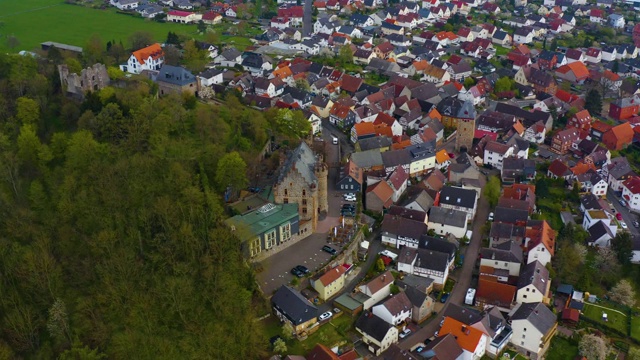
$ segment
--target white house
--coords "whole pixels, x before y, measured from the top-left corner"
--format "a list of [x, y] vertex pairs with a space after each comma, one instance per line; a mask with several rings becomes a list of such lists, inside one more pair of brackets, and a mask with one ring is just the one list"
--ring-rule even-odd
[[514, 308], [510, 313], [511, 325], [513, 332], [511, 343], [517, 350], [530, 359], [537, 360], [543, 357], [547, 350], [550, 342], [555, 334], [557, 328], [556, 315], [546, 306], [542, 303], [521, 303]]
[[484, 155], [483, 160], [485, 165], [489, 165], [498, 169], [502, 171], [503, 159], [513, 155], [514, 148], [512, 146], [494, 141], [491, 141], [486, 144], [484, 151]]
[[369, 312], [364, 312], [355, 323], [355, 328], [362, 336], [362, 341], [374, 355], [378, 356], [389, 348], [393, 344], [398, 342], [398, 329], [379, 317]]
[[610, 26], [614, 28], [619, 29], [623, 28], [625, 24], [625, 20], [623, 16], [619, 14], [610, 14], [608, 17], [608, 22]]
[[485, 354], [489, 338], [486, 333], [472, 326], [466, 324], [451, 317], [445, 317], [442, 327], [439, 329], [438, 336], [453, 335], [457, 343], [463, 351], [463, 355], [457, 359], [470, 360], [476, 360], [482, 358]]
[[404, 321], [410, 321], [412, 314], [412, 310], [413, 306], [410, 300], [404, 292], [401, 292], [388, 299], [381, 304], [372, 307], [373, 314], [379, 317], [387, 323], [391, 325], [396, 326], [400, 324]]
[[594, 48], [593, 47], [586, 50], [586, 62], [593, 63], [593, 64], [600, 63], [602, 59], [602, 53], [600, 49]]
[[527, 264], [537, 261], [541, 262], [545, 266], [550, 263], [555, 251], [555, 243], [556, 233], [545, 220], [529, 220], [527, 224], [524, 243], [527, 251]]
[[131, 10], [136, 9], [139, 5], [139, 0], [111, 0], [111, 5], [115, 6], [116, 7], [120, 10]]
[[474, 218], [478, 199], [477, 192], [473, 190], [465, 189], [458, 187], [446, 186], [442, 188], [440, 195], [440, 206], [444, 208], [462, 211], [467, 213], [467, 220], [470, 221]]
[[224, 67], [234, 67], [236, 64], [240, 64], [242, 60], [242, 53], [234, 48], [230, 48], [225, 50], [218, 56], [214, 59], [214, 63]]
[[424, 277], [428, 277], [434, 280], [434, 287], [442, 288], [447, 280], [450, 271], [453, 266], [453, 262], [455, 258], [455, 254], [452, 256], [446, 253], [424, 249], [413, 249], [406, 247], [402, 249], [398, 259], [398, 270], [406, 273]]
[[159, 70], [164, 63], [164, 53], [158, 42], [147, 47], [133, 52], [126, 64], [120, 65], [120, 69], [123, 71], [135, 74], [139, 74], [144, 70]]
[[452, 235], [459, 239], [465, 236], [467, 229], [467, 218], [465, 212], [451, 209], [447, 209], [440, 207], [431, 207], [428, 222], [428, 228], [434, 230], [437, 235], [447, 236], [448, 235]]
[[427, 226], [424, 222], [401, 217], [396, 217], [389, 214], [385, 214], [381, 227], [381, 240], [383, 244], [399, 248], [403, 246], [417, 249], [421, 235], [427, 233]]
[[387, 270], [387, 271], [368, 282], [368, 283], [361, 285], [357, 288], [360, 292], [369, 297], [363, 304], [363, 309], [367, 310], [384, 299], [390, 295], [391, 291], [391, 286], [394, 282], [394, 278], [391, 272]]
[[618, 55], [618, 54], [617, 50], [615, 46], [604, 46], [601, 52], [601, 60], [606, 61], [613, 61], [617, 59]]
[[640, 211], [640, 177], [633, 176], [622, 182], [622, 198], [626, 200], [629, 208], [636, 211]]
[[481, 254], [480, 266], [484, 266], [491, 267], [498, 270], [507, 270], [509, 276], [519, 276], [523, 257], [522, 249], [520, 247], [515, 241], [511, 241], [489, 248], [483, 248], [480, 250]]
[[598, 222], [601, 221], [611, 229], [612, 233], [616, 234], [617, 230], [617, 226], [613, 220], [612, 222], [612, 216], [603, 210], [585, 210], [582, 226], [586, 231]]
[[514, 33], [513, 39], [514, 43], [521, 44], [527, 44], [532, 42], [533, 41], [534, 33], [531, 27], [518, 27]]
[[167, 22], [173, 22], [186, 24], [191, 23], [198, 21], [202, 18], [202, 15], [191, 12], [186, 11], [172, 10], [167, 13]]
[[201, 86], [210, 86], [216, 84], [220, 84], [224, 82], [223, 77], [224, 71], [217, 69], [209, 69], [197, 75]]
[[522, 270], [517, 284], [516, 303], [536, 303], [546, 301], [549, 293], [550, 283], [549, 272], [542, 263], [536, 261], [526, 265]]

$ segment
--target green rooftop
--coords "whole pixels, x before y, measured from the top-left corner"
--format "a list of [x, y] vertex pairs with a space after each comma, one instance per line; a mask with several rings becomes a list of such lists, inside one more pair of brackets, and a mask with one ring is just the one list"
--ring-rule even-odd
[[251, 233], [245, 235], [243, 234], [239, 237], [245, 239], [254, 237], [262, 234], [280, 225], [298, 217], [298, 204], [294, 203], [288, 204], [274, 204], [268, 203], [263, 206], [255, 210], [243, 215], [237, 215], [226, 220], [227, 225], [235, 227], [237, 230], [246, 229]]

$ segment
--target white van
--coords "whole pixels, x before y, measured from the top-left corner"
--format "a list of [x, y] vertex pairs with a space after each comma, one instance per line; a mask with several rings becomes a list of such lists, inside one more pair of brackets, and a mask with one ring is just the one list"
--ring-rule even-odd
[[337, 145], [338, 143], [338, 138], [336, 137], [332, 137], [332, 141], [334, 145]]
[[472, 306], [474, 302], [476, 291], [477, 290], [473, 288], [469, 288], [467, 291], [465, 299], [465, 303], [466, 305], [470, 305]]

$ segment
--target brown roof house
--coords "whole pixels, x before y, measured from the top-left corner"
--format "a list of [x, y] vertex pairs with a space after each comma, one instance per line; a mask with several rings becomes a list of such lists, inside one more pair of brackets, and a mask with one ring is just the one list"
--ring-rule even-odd
[[389, 184], [385, 181], [380, 181], [373, 186], [368, 187], [365, 195], [366, 205], [366, 209], [371, 211], [378, 212], [382, 212], [384, 208], [389, 208], [393, 203], [393, 199], [392, 199], [394, 191]]
[[625, 122], [612, 128], [608, 131], [603, 134], [602, 140], [605, 146], [610, 150], [620, 150], [631, 144], [633, 139], [634, 133], [633, 129], [629, 123]]
[[580, 131], [576, 128], [572, 127], [557, 132], [553, 137], [552, 140], [551, 150], [559, 154], [566, 154], [572, 147], [572, 145], [580, 140]]
[[359, 286], [355, 289], [368, 297], [366, 301], [363, 302], [364, 310], [367, 310], [387, 297], [391, 294], [391, 286], [394, 281], [393, 274], [389, 271], [387, 271], [380, 275], [379, 275], [365, 284]]
[[478, 288], [476, 294], [476, 306], [481, 307], [481, 308], [488, 305], [492, 305], [497, 307], [502, 311], [509, 311], [514, 304], [514, 300], [516, 292], [516, 287], [508, 284], [499, 282], [490, 277], [481, 274], [478, 284]]
[[319, 293], [319, 298], [324, 301], [325, 301], [338, 293], [344, 287], [345, 281], [345, 277], [346, 269], [341, 265], [339, 265], [329, 270], [317, 278], [311, 280], [312, 287]]
[[397, 326], [412, 319], [412, 314], [413, 306], [410, 300], [404, 292], [400, 292], [382, 303], [373, 307], [372, 310], [373, 314], [379, 317], [389, 324], [392, 325]]

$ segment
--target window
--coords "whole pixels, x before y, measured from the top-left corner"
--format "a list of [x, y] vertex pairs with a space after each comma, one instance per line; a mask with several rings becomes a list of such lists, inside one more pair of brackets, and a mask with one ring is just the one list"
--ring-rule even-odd
[[495, 265], [498, 265], [498, 262], [496, 260]]
[[307, 205], [307, 199], [302, 199], [302, 205]]
[[302, 196], [306, 196], [306, 191], [304, 188], [302, 191]]
[[288, 189], [284, 189], [284, 196], [288, 196]]
[[284, 198], [283, 201], [284, 204], [288, 204], [288, 198]]
[[526, 335], [525, 336], [523, 333], [522, 338], [525, 339]]
[[344, 185], [342, 184], [341, 183], [340, 187], [343, 191], [344, 188]]
[[289, 223], [288, 223], [280, 227], [281, 235], [281, 241], [286, 241], [290, 239], [291, 237], [291, 227]]
[[521, 346], [524, 346], [524, 341], [521, 341]]
[[261, 252], [260, 238], [259, 237], [250, 241], [250, 255], [251, 257], [255, 257], [257, 255]]
[[527, 329], [525, 328], [523, 328], [523, 330], [525, 333]]
[[265, 249], [269, 249], [273, 247], [276, 243], [276, 231], [274, 230], [265, 235]]
[[305, 207], [302, 208], [302, 212], [305, 216], [307, 213], [307, 208]]
[[527, 295], [523, 295], [523, 298], [526, 299], [527, 297]]

